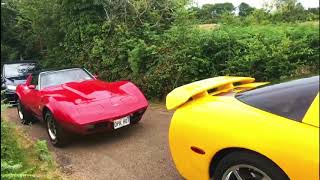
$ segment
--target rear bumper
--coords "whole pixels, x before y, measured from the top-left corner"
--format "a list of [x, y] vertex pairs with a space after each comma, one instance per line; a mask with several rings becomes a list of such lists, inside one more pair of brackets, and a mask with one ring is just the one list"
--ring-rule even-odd
[[[115, 119], [105, 119], [107, 120], [102, 120], [89, 123], [85, 124], [62, 124], [66, 129], [72, 132], [77, 134], [81, 134], [85, 135], [88, 134], [92, 134], [102, 132], [111, 131], [115, 130], [114, 127], [114, 120], [117, 120]], [[127, 126], [130, 126], [139, 122], [141, 119], [147, 108], [142, 108], [131, 113], [118, 118], [117, 119], [128, 116], [130, 116], [130, 124]]]

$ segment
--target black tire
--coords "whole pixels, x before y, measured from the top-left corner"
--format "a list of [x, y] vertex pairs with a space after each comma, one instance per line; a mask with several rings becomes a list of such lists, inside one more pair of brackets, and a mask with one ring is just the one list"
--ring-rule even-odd
[[[49, 111], [48, 110], [45, 114], [45, 120], [47, 132], [51, 143], [56, 147], [62, 147], [66, 146], [69, 142], [70, 136], [69, 138], [69, 133], [55, 120], [51, 112]], [[51, 125], [53, 125], [55, 130], [55, 132], [53, 129]], [[52, 133], [54, 134], [49, 134]], [[49, 128], [50, 127], [52, 128]]]
[[[216, 167], [213, 173], [213, 177], [210, 178], [213, 180], [223, 180], [223, 176], [228, 170], [230, 168], [240, 165], [247, 165], [251, 166], [260, 170], [268, 176], [273, 180], [290, 180], [287, 176], [275, 163], [263, 156], [252, 152], [243, 151], [239, 151], [237, 152], [232, 152], [223, 157], [219, 162]], [[245, 179], [250, 179], [248, 178], [242, 178]]]
[[22, 103], [21, 105], [20, 99], [17, 99], [17, 110], [18, 116], [22, 124], [27, 125], [28, 125], [34, 122], [34, 120], [31, 114], [31, 113], [28, 112], [23, 105]]

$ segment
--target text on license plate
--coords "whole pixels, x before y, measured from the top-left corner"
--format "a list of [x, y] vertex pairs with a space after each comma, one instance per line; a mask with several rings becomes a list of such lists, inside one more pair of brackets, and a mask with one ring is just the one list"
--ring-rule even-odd
[[114, 129], [117, 129], [130, 124], [130, 116], [126, 116], [126, 117], [121, 118], [117, 120], [114, 120]]

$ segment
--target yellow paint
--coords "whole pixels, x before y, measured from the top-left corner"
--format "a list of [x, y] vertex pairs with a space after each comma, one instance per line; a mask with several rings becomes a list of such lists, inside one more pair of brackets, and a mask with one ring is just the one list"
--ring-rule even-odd
[[186, 102], [191, 98], [199, 94], [202, 94], [207, 91], [213, 89], [217, 88], [218, 92], [224, 89], [233, 89], [233, 83], [247, 84], [250, 83], [254, 82], [255, 79], [250, 77], [241, 77], [223, 76], [219, 76], [221, 77], [217, 77], [203, 80], [194, 82], [177, 88], [175, 89], [167, 95], [166, 100], [166, 105], [169, 110], [174, 109], [178, 107]]
[[[175, 163], [176, 167], [182, 176], [189, 180], [209, 180], [209, 166], [212, 159], [217, 152], [226, 148], [244, 148], [261, 154], [269, 158], [281, 168], [288, 176], [292, 180], [319, 180], [319, 128], [313, 125], [319, 125], [319, 106], [319, 99], [314, 101], [311, 107], [308, 111], [302, 123], [287, 119], [274, 114], [269, 113], [242, 103], [232, 96], [214, 96], [207, 94], [198, 97], [194, 100], [188, 101], [190, 97], [212, 88], [218, 87], [234, 81], [233, 77], [231, 79], [220, 77], [215, 82], [215, 78], [203, 81], [200, 83], [194, 83], [180, 87], [170, 93], [167, 98], [167, 109], [177, 108], [172, 118], [169, 130], [169, 143], [172, 156]], [[202, 155], [194, 153], [189, 147], [194, 146], [204, 149], [206, 153]], [[253, 79], [244, 79], [247, 82], [253, 82]], [[175, 100], [179, 101], [177, 103], [171, 102]], [[192, 90], [194, 84], [196, 90]], [[178, 97], [180, 95], [184, 97]]]
[[303, 122], [308, 124], [313, 125], [317, 127], [319, 127], [319, 92], [318, 94], [311, 105], [305, 116], [303, 120]]

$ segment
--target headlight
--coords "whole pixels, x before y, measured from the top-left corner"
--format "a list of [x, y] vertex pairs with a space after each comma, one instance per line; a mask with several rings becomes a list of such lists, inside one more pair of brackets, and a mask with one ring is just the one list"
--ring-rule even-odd
[[7, 89], [10, 90], [15, 91], [16, 90], [16, 86], [12, 85], [7, 85]]

